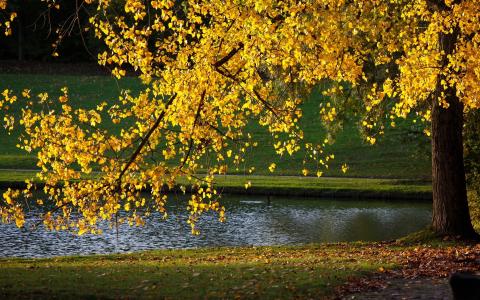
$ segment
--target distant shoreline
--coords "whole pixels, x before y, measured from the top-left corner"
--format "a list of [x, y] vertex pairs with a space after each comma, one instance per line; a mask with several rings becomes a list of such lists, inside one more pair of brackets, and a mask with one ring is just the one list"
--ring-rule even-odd
[[[224, 194], [257, 195], [268, 196], [283, 196], [327, 198], [362, 199], [391, 200], [413, 200], [432, 201], [432, 196], [430, 183], [425, 181], [392, 179], [356, 178], [326, 177], [272, 176], [223, 175], [216, 178], [217, 182], [216, 186], [218, 191]], [[0, 171], [0, 190], [9, 188], [22, 189], [26, 187], [24, 180], [33, 176], [35, 170], [4, 170]], [[187, 181], [181, 182], [168, 192], [175, 193], [181, 193], [180, 184], [185, 184], [187, 193], [192, 190]], [[245, 189], [244, 185], [246, 181], [251, 181], [251, 187]], [[44, 186], [42, 182], [36, 183], [38, 190]]]

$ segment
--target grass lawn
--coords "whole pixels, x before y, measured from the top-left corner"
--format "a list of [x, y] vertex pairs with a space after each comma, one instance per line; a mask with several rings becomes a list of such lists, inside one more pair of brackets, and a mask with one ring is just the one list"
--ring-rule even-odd
[[[431, 197], [431, 186], [430, 182], [426, 182], [413, 180], [391, 179], [351, 178], [308, 177], [294, 176], [258, 176], [229, 175], [216, 177], [216, 185], [219, 190], [228, 193], [251, 194], [279, 195], [300, 196], [312, 196], [319, 197], [323, 196], [340, 197], [368, 198], [411, 199], [412, 198], [429, 200]], [[30, 171], [20, 171], [0, 170], [0, 188], [17, 187], [23, 186], [23, 180], [30, 178], [34, 178], [34, 172]], [[189, 184], [185, 179], [180, 178], [179, 184]], [[252, 186], [245, 190], [245, 183], [250, 182]]]
[[[342, 133], [337, 136], [335, 144], [328, 147], [327, 152], [335, 154], [335, 158], [329, 169], [323, 173], [327, 176], [350, 177], [405, 178], [411, 179], [420, 178], [430, 178], [431, 168], [429, 153], [429, 144], [427, 139], [411, 138], [410, 134], [412, 126], [409, 122], [402, 122], [395, 128], [387, 128], [385, 136], [375, 146], [368, 145], [362, 141], [355, 124], [346, 124]], [[65, 76], [43, 75], [13, 74], [0, 74], [0, 88], [9, 88], [19, 93], [25, 88], [32, 89], [32, 96], [46, 90], [52, 98], [59, 95], [61, 87], [68, 86], [72, 105], [76, 107], [95, 107], [99, 102], [106, 101], [111, 104], [117, 99], [121, 89], [129, 89], [135, 92], [141, 88], [141, 83], [135, 78], [125, 78], [119, 81], [107, 76]], [[304, 153], [298, 153], [292, 157], [288, 156], [279, 157], [274, 152], [270, 134], [258, 125], [252, 124], [247, 129], [260, 145], [248, 153], [246, 165], [238, 168], [230, 168], [230, 172], [237, 174], [247, 174], [248, 167], [255, 166], [255, 174], [264, 175], [270, 174], [267, 168], [272, 161], [278, 165], [274, 175], [300, 175]], [[35, 156], [27, 154], [16, 148], [20, 131], [16, 131], [10, 136], [0, 129], [0, 168], [19, 169], [29, 169], [35, 167]], [[304, 105], [304, 118], [302, 122], [306, 141], [317, 142], [324, 141], [325, 133], [318, 116], [319, 104], [322, 100], [318, 93], [314, 93], [306, 101]], [[349, 167], [347, 174], [343, 174], [340, 167], [343, 163], [347, 163]]]
[[383, 279], [373, 279], [373, 283], [384, 280], [395, 274], [412, 278], [417, 276], [444, 277], [458, 270], [473, 271], [477, 269], [480, 245], [439, 239], [428, 229], [410, 235], [396, 242], [380, 243], [356, 243], [314, 244], [298, 246], [207, 248], [184, 250], [161, 250], [122, 254], [62, 257], [36, 259], [0, 258], [0, 298], [5, 299], [125, 299], [129, 298], [156, 299], [235, 299], [317, 299], [330, 296], [339, 291], [346, 291], [345, 283], [350, 282], [357, 289], [368, 284], [368, 280], [357, 280], [370, 275], [384, 273]]
[[356, 178], [336, 178], [322, 177], [282, 176], [218, 176], [217, 181], [218, 185], [226, 187], [243, 186], [246, 181], [250, 181], [253, 186], [258, 186], [275, 189], [283, 187], [293, 189], [303, 188], [308, 189], [351, 190], [368, 190], [389, 191], [393, 190], [397, 191], [412, 192], [422, 192], [431, 190], [428, 182], [388, 179]]
[[46, 259], [0, 259], [0, 299], [16, 298], [54, 298], [58, 299], [71, 298], [91, 299], [146, 298], [192, 299], [213, 298], [248, 298], [271, 299], [318, 298], [332, 293], [334, 287], [342, 283], [352, 276], [360, 276], [382, 268], [392, 268], [396, 264], [375, 256], [361, 254], [362, 246], [354, 244], [341, 244], [337, 245], [312, 245], [296, 247], [216, 248], [188, 250], [168, 250], [141, 252], [132, 254], [78, 257], [65, 257]]

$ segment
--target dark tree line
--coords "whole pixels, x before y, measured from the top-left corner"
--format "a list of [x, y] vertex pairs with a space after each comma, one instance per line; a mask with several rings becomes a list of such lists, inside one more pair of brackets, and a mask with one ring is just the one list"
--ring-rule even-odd
[[469, 201], [472, 220], [477, 229], [480, 228], [480, 111], [476, 110], [466, 114], [466, 124], [464, 128], [464, 143], [465, 147], [464, 156], [467, 182], [469, 191]]
[[[96, 55], [101, 48], [101, 43], [93, 37], [93, 32], [80, 30], [80, 26], [85, 27], [85, 22], [88, 22], [89, 8], [81, 7], [77, 7], [76, 1], [59, 1], [60, 9], [52, 7], [48, 8], [45, 2], [36, 0], [10, 0], [9, 5], [11, 10], [17, 12], [17, 17], [12, 24], [12, 35], [4, 38], [0, 39], [0, 60], [39, 61], [78, 62], [96, 61]], [[57, 48], [56, 44], [60, 36], [63, 37]], [[52, 54], [57, 51], [60, 55], [55, 58]]]

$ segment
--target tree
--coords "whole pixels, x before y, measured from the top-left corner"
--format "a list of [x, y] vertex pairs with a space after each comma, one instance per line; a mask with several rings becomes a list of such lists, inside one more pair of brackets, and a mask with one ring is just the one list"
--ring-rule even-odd
[[74, 1], [63, 2], [59, 4], [35, 0], [9, 0], [5, 7], [14, 12], [13, 17], [7, 14], [3, 16], [8, 23], [5, 29], [9, 36], [0, 41], [0, 54], [3, 59], [16, 60], [20, 61], [25, 60], [45, 61], [49, 60], [74, 62], [85, 61], [95, 62], [100, 42], [96, 40], [90, 32], [83, 31], [84, 25], [88, 23], [88, 16], [94, 8], [79, 4]]
[[[215, 210], [223, 220], [224, 209], [219, 203], [214, 186], [214, 175], [227, 172], [228, 162], [239, 163], [247, 148], [255, 146], [255, 141], [245, 133], [245, 125], [255, 119], [271, 132], [275, 140], [274, 147], [279, 155], [291, 154], [303, 147], [322, 165], [327, 160], [321, 146], [302, 142], [303, 133], [297, 122], [301, 116], [302, 93], [311, 89], [318, 83], [327, 81], [331, 87], [323, 93], [332, 100], [320, 111], [325, 122], [337, 122], [339, 108], [353, 101], [361, 108], [362, 122], [370, 142], [375, 144], [376, 134], [383, 132], [382, 118], [406, 117], [414, 112], [424, 119], [432, 121], [433, 203], [433, 229], [439, 233], [471, 237], [475, 235], [470, 222], [465, 190], [465, 178], [462, 156], [462, 119], [464, 109], [478, 109], [480, 2], [473, 0], [458, 1], [397, 0], [249, 1], [103, 1], [85, 0], [82, 5], [94, 5], [97, 13], [90, 17], [90, 29], [109, 49], [98, 55], [99, 63], [112, 68], [112, 74], [119, 78], [124, 76], [127, 65], [136, 70], [145, 84], [145, 90], [138, 95], [125, 92], [117, 103], [102, 103], [95, 109], [72, 108], [68, 103], [68, 90], [56, 101], [41, 93], [38, 101], [26, 100], [20, 123], [25, 127], [23, 149], [37, 152], [42, 171], [37, 176], [46, 182], [45, 191], [56, 208], [43, 217], [49, 228], [76, 228], [79, 233], [94, 231], [99, 219], [114, 220], [121, 209], [128, 211], [127, 221], [142, 223], [142, 217], [154, 210], [164, 212], [166, 197], [165, 185], [171, 188], [180, 176], [186, 176], [193, 184], [193, 192], [188, 205], [193, 232], [195, 222], [204, 211]], [[15, 219], [22, 226], [24, 203], [13, 199], [19, 192], [7, 191], [0, 213], [6, 221]], [[101, 122], [114, 122], [123, 128], [117, 134], [102, 130]], [[90, 174], [95, 167], [103, 172], [98, 177], [79, 180], [83, 174]], [[20, 101], [8, 90], [3, 93], [5, 103]], [[153, 198], [140, 198], [140, 191], [148, 187]], [[7, 128], [14, 122], [13, 116], [7, 116]], [[206, 177], [195, 176], [199, 170], [206, 170]], [[23, 98], [30, 98], [26, 90]], [[73, 220], [73, 213], [81, 215]]]
[[480, 223], [480, 110], [468, 112], [466, 116], [466, 124], [464, 128], [464, 157], [466, 170], [467, 180], [469, 206], [471, 214], [472, 222], [476, 230], [478, 230]]
[[[474, 236], [475, 232], [471, 223], [468, 209], [465, 174], [463, 159], [463, 141], [462, 137], [463, 125], [464, 104], [459, 99], [456, 86], [443, 83], [450, 80], [449, 75], [440, 73], [437, 77], [432, 108], [432, 153], [433, 213], [433, 220], [432, 225], [434, 230], [441, 233], [454, 234], [462, 234], [468, 236]], [[450, 57], [454, 55], [458, 43], [460, 28], [456, 25], [446, 32], [438, 32], [438, 41], [440, 53], [439, 61], [441, 69], [450, 68]], [[439, 1], [435, 4], [439, 14], [446, 12], [451, 13], [452, 8]], [[443, 105], [434, 98], [442, 100], [446, 103]]]

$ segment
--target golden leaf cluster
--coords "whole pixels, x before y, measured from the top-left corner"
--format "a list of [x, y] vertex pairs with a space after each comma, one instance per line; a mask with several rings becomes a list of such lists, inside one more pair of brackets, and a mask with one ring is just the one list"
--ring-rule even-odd
[[[245, 161], [245, 153], [256, 144], [245, 128], [254, 119], [272, 133], [275, 151], [280, 155], [290, 155], [304, 148], [318, 164], [317, 176], [321, 176], [333, 156], [323, 152], [325, 143], [306, 143], [299, 122], [302, 116], [303, 95], [320, 83], [328, 82], [331, 87], [324, 92], [324, 97], [331, 98], [320, 110], [321, 119], [327, 123], [338, 121], [342, 105], [349, 104], [334, 97], [355, 89], [363, 112], [362, 125], [369, 132], [380, 126], [376, 119], [388, 113], [393, 127], [395, 117], [405, 117], [416, 108], [424, 120], [430, 119], [426, 104], [431, 100], [440, 77], [444, 89], [453, 88], [467, 110], [479, 108], [480, 84], [480, 2], [475, 0], [452, 1], [398, 0], [320, 0], [316, 1], [226, 0], [147, 1], [127, 0], [121, 8], [113, 1], [89, 0], [84, 3], [97, 8], [88, 21], [97, 38], [105, 42], [106, 50], [98, 55], [98, 64], [110, 66], [115, 78], [126, 76], [127, 66], [138, 73], [146, 88], [135, 96], [126, 90], [116, 102], [99, 104], [95, 109], [75, 108], [70, 105], [67, 88], [59, 99], [51, 99], [46, 93], [30, 98], [30, 91], [24, 91], [20, 98], [7, 90], [2, 95], [0, 106], [5, 108], [15, 102], [24, 106], [18, 120], [10, 116], [4, 119], [6, 127], [23, 126], [24, 132], [20, 148], [37, 153], [39, 169], [38, 179], [44, 181], [48, 202], [55, 209], [44, 216], [44, 224], [50, 229], [72, 229], [80, 233], [97, 232], [96, 226], [100, 220], [118, 220], [119, 212], [124, 211], [120, 221], [141, 225], [145, 217], [156, 211], [164, 214], [169, 189], [175, 188], [180, 178], [187, 178], [192, 187], [188, 208], [193, 232], [198, 233], [194, 225], [203, 213], [214, 210], [223, 221], [224, 210], [214, 185], [216, 175], [226, 173], [228, 164], [237, 165]], [[22, 225], [22, 202], [13, 200], [16, 195], [9, 192], [4, 197], [0, 212], [4, 220], [18, 220], [16, 225]], [[440, 33], [454, 33], [458, 36], [454, 53], [447, 56], [439, 46]], [[120, 129], [115, 133], [106, 131], [101, 125], [110, 121]], [[379, 70], [380, 77], [373, 81], [367, 68]], [[374, 145], [376, 137], [372, 134], [366, 139]], [[6, 0], [0, 0], [0, 9], [6, 9]], [[271, 163], [269, 170], [273, 172], [276, 165]], [[434, 101], [443, 101], [441, 93]], [[341, 171], [346, 172], [349, 167], [344, 164]], [[434, 2], [443, 4], [440, 9]]]
[[7, 3], [8, 5], [7, 0], [0, 0], [0, 30], [3, 30], [5, 36], [9, 36], [12, 32], [11, 27], [12, 23], [15, 19], [17, 17], [17, 13], [16, 12], [12, 12], [8, 13], [7, 8], [8, 10]]

